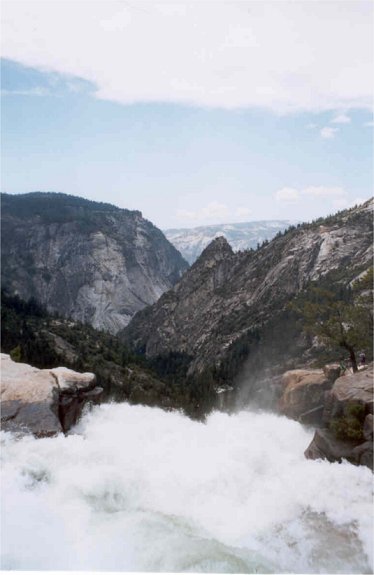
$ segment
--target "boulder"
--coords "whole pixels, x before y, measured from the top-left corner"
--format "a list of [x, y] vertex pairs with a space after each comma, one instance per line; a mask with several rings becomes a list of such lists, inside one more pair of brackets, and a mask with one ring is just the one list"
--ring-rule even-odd
[[365, 442], [355, 447], [353, 450], [354, 463], [361, 465], [365, 465], [374, 471], [373, 460], [373, 441], [365, 441]]
[[326, 376], [322, 369], [310, 369], [306, 370], [300, 369], [287, 371], [282, 377], [281, 383], [283, 390], [279, 403], [280, 411], [285, 415], [293, 419], [307, 423], [313, 423], [317, 424], [321, 422], [324, 405], [324, 400], [325, 392], [329, 390], [333, 384], [331, 376]]
[[78, 419], [84, 406], [88, 402], [98, 401], [103, 389], [96, 385], [96, 379], [94, 374], [90, 373], [81, 374], [67, 368], [39, 369], [26, 364], [14, 362], [9, 355], [1, 354], [1, 400], [2, 406], [1, 415], [2, 429], [6, 431], [29, 432], [38, 437], [52, 436], [61, 432], [66, 432]]
[[366, 413], [373, 413], [374, 402], [373, 389], [373, 364], [370, 364], [367, 368], [356, 373], [342, 376], [337, 379], [326, 397], [326, 410], [324, 414], [324, 421], [328, 423], [334, 418], [342, 415], [350, 404], [358, 404], [362, 405]]
[[365, 465], [373, 470], [373, 363], [366, 368], [356, 373], [339, 377], [325, 396], [325, 404], [322, 420], [325, 428], [317, 430], [311, 443], [305, 451], [305, 456], [310, 459], [322, 458], [331, 461], [339, 461], [345, 459], [356, 465]]
[[340, 462], [344, 459], [356, 465], [364, 465], [373, 470], [373, 441], [368, 441], [358, 444], [353, 440], [344, 440], [338, 439], [329, 429], [317, 429], [312, 441], [305, 451], [304, 454], [307, 459], [325, 459], [331, 462]]
[[312, 441], [304, 453], [307, 459], [326, 459], [332, 462], [337, 461], [341, 462], [344, 459], [351, 460], [353, 456], [353, 450], [356, 446], [355, 441], [348, 442], [337, 439], [332, 432], [326, 429], [317, 429]]
[[373, 440], [373, 434], [374, 418], [373, 414], [368, 414], [365, 419], [363, 429], [363, 434], [364, 438], [368, 441]]
[[328, 379], [332, 381], [334, 383], [336, 380], [341, 374], [341, 369], [340, 364], [336, 363], [332, 363], [334, 364], [329, 364], [324, 366], [323, 368], [323, 372], [327, 378]]

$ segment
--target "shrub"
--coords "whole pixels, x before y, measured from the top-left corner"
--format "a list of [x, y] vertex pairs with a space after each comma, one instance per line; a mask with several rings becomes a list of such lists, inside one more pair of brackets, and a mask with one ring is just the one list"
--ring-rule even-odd
[[333, 419], [330, 424], [330, 428], [334, 435], [339, 439], [344, 439], [359, 440], [363, 439], [363, 425], [365, 417], [365, 406], [357, 402], [348, 405], [343, 416]]
[[10, 354], [11, 359], [16, 362], [20, 362], [21, 360], [21, 356], [22, 354], [20, 345], [17, 345], [16, 347], [11, 350], [9, 356]]

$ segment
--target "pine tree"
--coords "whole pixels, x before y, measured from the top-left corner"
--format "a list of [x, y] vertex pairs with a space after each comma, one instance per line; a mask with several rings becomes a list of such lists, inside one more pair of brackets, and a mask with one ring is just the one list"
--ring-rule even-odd
[[373, 271], [371, 268], [362, 278], [354, 283], [352, 288], [340, 289], [339, 293], [318, 287], [313, 287], [306, 293], [299, 297], [294, 306], [302, 317], [305, 331], [318, 338], [328, 346], [334, 348], [341, 348], [348, 351], [353, 371], [357, 372], [357, 354], [360, 349], [371, 351], [373, 343], [373, 320], [372, 301], [373, 297], [372, 286]]

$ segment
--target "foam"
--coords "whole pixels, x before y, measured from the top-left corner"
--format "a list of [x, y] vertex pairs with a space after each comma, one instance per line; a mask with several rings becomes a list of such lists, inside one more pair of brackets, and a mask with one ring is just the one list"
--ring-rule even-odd
[[31, 437], [18, 438], [3, 432], [2, 524], [2, 569], [37, 569], [143, 571], [334, 573], [370, 573], [372, 564], [372, 474], [367, 468], [305, 459], [303, 453], [314, 433], [294, 421], [272, 414], [247, 411], [232, 415], [214, 412], [205, 424], [193, 421], [178, 413], [167, 413], [158, 409], [122, 404], [105, 404], [97, 407], [84, 417], [73, 435], [35, 440]]

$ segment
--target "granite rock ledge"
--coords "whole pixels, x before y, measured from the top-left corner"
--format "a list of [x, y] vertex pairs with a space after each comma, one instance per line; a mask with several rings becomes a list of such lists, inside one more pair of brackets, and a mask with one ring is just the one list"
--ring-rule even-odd
[[96, 376], [92, 373], [79, 373], [64, 367], [49, 369], [39, 369], [23, 363], [16, 363], [6, 354], [1, 354], [1, 418], [2, 430], [25, 433], [31, 433], [38, 437], [50, 437], [62, 432], [67, 432], [78, 420], [86, 403], [96, 403], [102, 395], [102, 388], [96, 385]]

